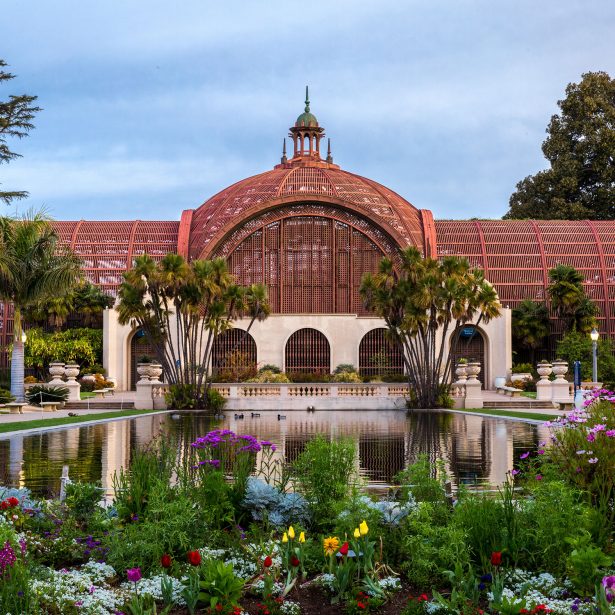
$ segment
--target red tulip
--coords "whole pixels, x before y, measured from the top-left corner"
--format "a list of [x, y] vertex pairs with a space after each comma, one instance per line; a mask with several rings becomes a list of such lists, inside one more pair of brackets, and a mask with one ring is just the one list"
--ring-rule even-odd
[[19, 504], [19, 500], [15, 497], [11, 497], [7, 499], [9, 506], [14, 507], [18, 506]]
[[199, 566], [201, 562], [201, 557], [200, 553], [196, 550], [192, 551], [187, 552], [187, 558], [189, 563], [194, 566]]
[[164, 554], [161, 558], [161, 566], [164, 568], [170, 568], [172, 564], [172, 559], [170, 555], [168, 554]]
[[347, 555], [349, 550], [349, 546], [348, 542], [344, 542], [342, 546], [339, 548], [339, 552], [342, 556], [346, 556]]
[[298, 556], [293, 555], [291, 558], [290, 562], [293, 567], [296, 567], [300, 565], [300, 560], [296, 557]]
[[268, 556], [264, 559], [263, 565], [267, 568], [271, 567], [273, 563], [272, 558], [269, 556]]
[[501, 565], [502, 561], [502, 552], [496, 551], [497, 552], [492, 552], [491, 557], [491, 563], [493, 566], [497, 566]]
[[0, 503], [0, 508], [1, 510], [5, 510], [9, 508], [9, 506], [8, 501], [5, 500]]

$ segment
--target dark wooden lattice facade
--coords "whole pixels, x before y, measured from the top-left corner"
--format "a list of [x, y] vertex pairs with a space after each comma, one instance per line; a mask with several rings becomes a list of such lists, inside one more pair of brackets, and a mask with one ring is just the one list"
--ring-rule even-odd
[[404, 369], [403, 358], [398, 346], [392, 343], [387, 337], [387, 330], [384, 328], [377, 328], [367, 333], [362, 339], [359, 346], [359, 370], [361, 375], [366, 376], [380, 376], [398, 374], [404, 374]]
[[243, 375], [250, 372], [256, 372], [257, 362], [257, 347], [253, 337], [248, 332], [235, 328], [226, 331], [217, 336], [214, 342], [212, 350], [212, 372], [217, 374], [227, 372], [237, 375], [235, 379], [239, 379]]
[[329, 374], [331, 370], [331, 351], [329, 343], [327, 339], [321, 332], [311, 328], [304, 328], [297, 331], [291, 335], [286, 344], [285, 351], [285, 363], [284, 368], [287, 373], [304, 373]]

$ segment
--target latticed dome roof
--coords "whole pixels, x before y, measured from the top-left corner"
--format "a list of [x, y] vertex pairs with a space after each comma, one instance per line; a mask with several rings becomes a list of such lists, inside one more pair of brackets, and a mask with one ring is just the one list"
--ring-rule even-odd
[[260, 213], [282, 205], [308, 203], [323, 203], [350, 210], [374, 224], [391, 237], [395, 244], [404, 247], [412, 244], [424, 250], [424, 239], [423, 218], [420, 211], [396, 193], [376, 182], [342, 170], [307, 164], [309, 165], [288, 168], [278, 168], [243, 180], [218, 193], [193, 212], [191, 225], [189, 253], [191, 258], [201, 258], [210, 255], [223, 238], [235, 228]]

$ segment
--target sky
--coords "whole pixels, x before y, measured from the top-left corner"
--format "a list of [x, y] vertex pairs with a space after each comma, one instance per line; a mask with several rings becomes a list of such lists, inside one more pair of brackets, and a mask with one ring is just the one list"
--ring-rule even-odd
[[611, 0], [313, 0], [301, 3], [291, 0], [198, 0], [164, 1], [2, 0], [0, 55], [18, 77], [0, 88], [0, 100], [11, 94], [36, 94], [43, 109], [29, 138], [10, 145], [24, 157], [0, 167], [0, 182], [4, 190], [29, 190], [30, 198], [17, 204], [18, 210], [45, 208], [55, 219], [121, 219], [178, 220], [183, 209], [194, 208], [230, 184], [273, 167], [280, 159], [282, 139], [303, 108], [305, 84], [310, 86], [311, 109], [330, 138], [335, 163], [390, 187], [419, 208], [431, 209], [436, 218], [502, 217], [517, 182], [547, 166], [540, 148], [547, 126], [569, 82], [579, 81], [583, 72], [603, 70], [615, 75], [615, 2]]

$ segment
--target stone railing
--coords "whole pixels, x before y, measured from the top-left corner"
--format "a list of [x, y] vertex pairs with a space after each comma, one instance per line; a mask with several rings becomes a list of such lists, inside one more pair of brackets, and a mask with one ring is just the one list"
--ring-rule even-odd
[[[215, 383], [211, 387], [218, 391], [227, 401], [225, 408], [229, 410], [296, 410], [304, 410], [310, 408], [325, 410], [392, 409], [405, 408], [405, 402], [408, 395], [408, 386], [403, 384], [376, 383], [372, 384], [355, 383], [312, 383], [306, 384], [288, 383]], [[169, 391], [167, 383], [151, 382], [137, 382], [136, 408], [151, 409], [166, 408], [165, 395]]]

